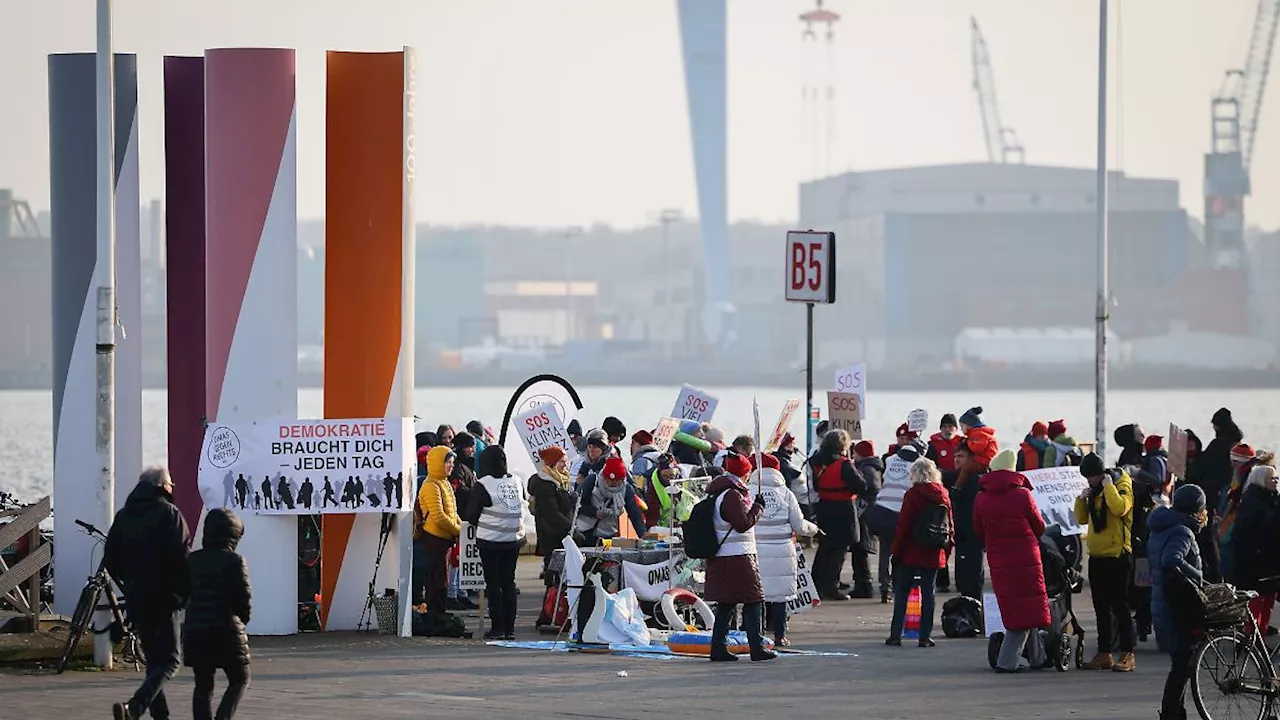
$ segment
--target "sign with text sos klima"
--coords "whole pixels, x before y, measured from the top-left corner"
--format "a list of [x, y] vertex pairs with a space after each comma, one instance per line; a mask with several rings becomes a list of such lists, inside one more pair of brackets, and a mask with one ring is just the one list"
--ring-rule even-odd
[[835, 302], [836, 280], [835, 247], [835, 235], [831, 232], [801, 231], [788, 231], [786, 245], [786, 258], [785, 299], [790, 302], [830, 304]]
[[567, 434], [562, 419], [553, 404], [545, 403], [536, 406], [516, 417], [513, 421], [517, 431], [536, 468], [540, 460], [538, 452], [554, 445], [562, 448], [570, 462], [576, 457], [577, 453]]

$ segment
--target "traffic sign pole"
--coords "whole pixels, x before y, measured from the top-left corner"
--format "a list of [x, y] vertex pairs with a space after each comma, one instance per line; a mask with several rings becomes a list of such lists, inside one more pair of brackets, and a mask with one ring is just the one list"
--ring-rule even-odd
[[814, 451], [813, 444], [814, 437], [813, 402], [813, 325], [814, 303], [806, 303], [806, 421], [808, 429], [806, 440], [806, 458], [811, 457]]

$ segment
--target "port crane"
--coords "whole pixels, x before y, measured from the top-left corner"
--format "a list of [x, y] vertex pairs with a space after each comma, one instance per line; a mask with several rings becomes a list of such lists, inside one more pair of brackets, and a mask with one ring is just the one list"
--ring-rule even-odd
[[976, 19], [971, 16], [971, 56], [973, 72], [973, 86], [978, 101], [988, 159], [990, 163], [1019, 164], [1024, 163], [1024, 149], [1014, 130], [1005, 126], [1001, 123], [997, 99], [994, 75], [989, 51]]

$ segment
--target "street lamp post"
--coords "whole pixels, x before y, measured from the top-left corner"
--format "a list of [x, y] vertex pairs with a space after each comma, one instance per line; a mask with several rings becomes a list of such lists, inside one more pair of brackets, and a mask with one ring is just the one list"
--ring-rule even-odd
[[[661, 211], [659, 217], [662, 227], [663, 244], [662, 248], [661, 265], [664, 291], [663, 298], [664, 317], [669, 320], [674, 309], [671, 282], [672, 273], [669, 252], [670, 239], [669, 234], [669, 228], [671, 224], [679, 221], [682, 217], [682, 212], [678, 209], [667, 208]], [[669, 326], [662, 335], [664, 361], [670, 362], [672, 355], [671, 334]]]

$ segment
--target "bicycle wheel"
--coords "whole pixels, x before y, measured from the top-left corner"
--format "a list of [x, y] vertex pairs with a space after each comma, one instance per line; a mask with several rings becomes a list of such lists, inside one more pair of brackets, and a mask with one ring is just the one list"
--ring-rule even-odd
[[1193, 699], [1200, 716], [1206, 720], [1245, 719], [1262, 720], [1269, 706], [1268, 696], [1259, 691], [1270, 683], [1265, 677], [1263, 659], [1249, 641], [1234, 633], [1210, 635], [1193, 653], [1192, 662], [1191, 687]]
[[57, 665], [57, 673], [63, 673], [69, 663], [72, 655], [81, 638], [90, 626], [102, 589], [97, 583], [92, 581], [84, 587], [73, 614], [67, 637]]

